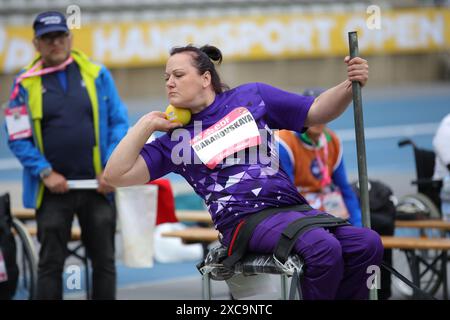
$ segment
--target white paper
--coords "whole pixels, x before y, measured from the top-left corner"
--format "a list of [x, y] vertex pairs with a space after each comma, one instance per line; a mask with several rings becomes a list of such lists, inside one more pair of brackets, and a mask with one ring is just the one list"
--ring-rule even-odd
[[154, 229], [156, 221], [157, 207], [157, 197], [158, 187], [154, 185], [141, 185], [143, 186], [122, 187], [116, 189], [116, 205], [120, 224], [120, 228], [123, 242], [123, 260], [125, 265], [129, 267], [142, 268], [149, 268], [153, 266], [154, 250]]
[[67, 181], [69, 189], [97, 189], [98, 187], [98, 181], [95, 179], [88, 179], [84, 180], [69, 180]]

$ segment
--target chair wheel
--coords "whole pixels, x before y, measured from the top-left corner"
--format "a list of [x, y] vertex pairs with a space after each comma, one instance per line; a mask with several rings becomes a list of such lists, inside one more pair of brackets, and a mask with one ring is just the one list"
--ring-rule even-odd
[[412, 194], [406, 195], [400, 198], [396, 207], [397, 211], [397, 219], [402, 220], [431, 219], [440, 219], [441, 215], [440, 211], [432, 201], [429, 197], [421, 193]]

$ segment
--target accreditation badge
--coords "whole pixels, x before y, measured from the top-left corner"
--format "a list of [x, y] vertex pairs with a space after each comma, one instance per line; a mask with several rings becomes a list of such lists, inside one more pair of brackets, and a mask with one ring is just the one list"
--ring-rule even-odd
[[0, 284], [1, 282], [5, 282], [9, 279], [8, 278], [5, 261], [4, 258], [1, 248], [0, 249]]
[[11, 108], [6, 108], [4, 112], [8, 134], [10, 140], [15, 140], [27, 138], [32, 136], [32, 131], [30, 122], [26, 106], [22, 104], [22, 106]]
[[334, 216], [339, 217], [343, 219], [347, 219], [349, 218], [349, 214], [343, 200], [342, 194], [338, 191], [332, 191], [334, 192], [323, 193], [322, 196], [322, 200], [324, 211]]
[[232, 111], [213, 125], [191, 139], [190, 143], [194, 151], [198, 157], [208, 168], [213, 169], [225, 158], [230, 155], [241, 150], [261, 144], [261, 137], [255, 120], [252, 114], [244, 107], [238, 107]]
[[322, 207], [322, 198], [320, 193], [306, 192], [301, 192], [301, 193], [310, 206], [314, 209], [320, 210], [324, 209]]
[[340, 191], [334, 190], [336, 191], [320, 192], [315, 193], [311, 192], [307, 192], [301, 193], [305, 199], [312, 208], [320, 210], [340, 218], [347, 219], [349, 218], [349, 214], [344, 201], [342, 195]]

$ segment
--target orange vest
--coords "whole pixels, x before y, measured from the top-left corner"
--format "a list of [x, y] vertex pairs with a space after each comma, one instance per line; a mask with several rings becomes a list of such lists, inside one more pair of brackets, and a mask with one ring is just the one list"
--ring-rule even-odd
[[[300, 192], [317, 192], [321, 191], [321, 175], [316, 157], [315, 146], [311, 145], [299, 138], [298, 134], [296, 132], [285, 130], [280, 130], [278, 134], [287, 150], [290, 155], [294, 171], [295, 184]], [[341, 160], [342, 156], [342, 149], [338, 137], [329, 129], [325, 127], [325, 134], [328, 147], [328, 158], [326, 162], [331, 177]], [[319, 154], [322, 160], [324, 160], [324, 154], [323, 147], [319, 145]]]

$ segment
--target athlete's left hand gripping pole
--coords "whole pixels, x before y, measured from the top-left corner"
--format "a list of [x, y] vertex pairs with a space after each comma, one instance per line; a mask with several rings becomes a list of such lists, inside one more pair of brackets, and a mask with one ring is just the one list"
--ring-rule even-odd
[[[370, 217], [369, 195], [368, 188], [368, 180], [366, 158], [363, 115], [362, 105], [361, 84], [357, 81], [352, 81], [352, 88], [354, 112], [355, 131], [357, 150], [358, 170], [360, 197], [360, 201], [362, 212], [362, 221], [364, 227], [371, 228]], [[357, 32], [353, 31], [348, 33], [350, 53], [350, 59], [359, 56]], [[377, 300], [377, 293], [376, 289], [372, 289], [370, 293], [370, 298], [373, 300]], [[378, 272], [377, 277], [381, 276]]]

